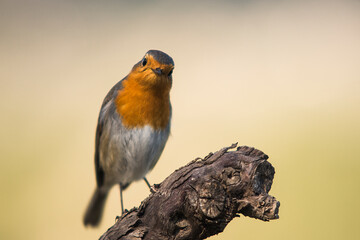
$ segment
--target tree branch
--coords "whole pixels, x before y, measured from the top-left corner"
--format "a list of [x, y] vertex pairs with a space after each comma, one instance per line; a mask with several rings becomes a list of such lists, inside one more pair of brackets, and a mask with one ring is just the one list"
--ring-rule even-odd
[[236, 144], [230, 147], [224, 148], [214, 154], [211, 153], [203, 159], [198, 158], [173, 173], [160, 184], [154, 186], [155, 192], [143, 201], [139, 208], [134, 208], [119, 218], [117, 222], [102, 235], [100, 239], [133, 239], [139, 240], [155, 239], [159, 240], [166, 239], [203, 239], [222, 232], [229, 222], [240, 213], [247, 216], [265, 221], [278, 218], [278, 212], [280, 204], [276, 199], [268, 194], [271, 187], [275, 171], [272, 165], [267, 160], [269, 156], [258, 150], [245, 146], [239, 147], [234, 151], [228, 151], [235, 148]]

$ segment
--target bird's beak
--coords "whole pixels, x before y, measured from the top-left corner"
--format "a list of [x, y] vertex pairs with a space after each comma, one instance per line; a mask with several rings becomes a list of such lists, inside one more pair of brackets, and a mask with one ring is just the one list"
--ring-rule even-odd
[[155, 68], [157, 69], [152, 69], [154, 73], [158, 74], [159, 75], [163, 74], [162, 73], [162, 69], [160, 68]]

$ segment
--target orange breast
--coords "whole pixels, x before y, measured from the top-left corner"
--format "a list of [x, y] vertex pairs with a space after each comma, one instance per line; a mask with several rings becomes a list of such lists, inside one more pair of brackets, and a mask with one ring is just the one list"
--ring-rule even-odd
[[119, 90], [118, 95], [115, 101], [117, 111], [121, 117], [123, 125], [128, 128], [141, 127], [148, 125], [152, 126], [156, 130], [158, 130], [166, 128], [169, 122], [170, 114], [170, 103], [169, 92], [171, 87], [171, 83], [154, 86], [143, 86], [134, 79], [129, 76], [126, 80], [123, 81], [123, 89]]

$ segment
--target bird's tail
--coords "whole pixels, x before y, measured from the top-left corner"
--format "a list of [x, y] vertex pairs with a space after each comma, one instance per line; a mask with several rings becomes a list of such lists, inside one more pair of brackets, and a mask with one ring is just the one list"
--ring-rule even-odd
[[108, 190], [103, 191], [105, 190], [98, 188], [96, 188], [96, 189], [85, 213], [83, 221], [84, 225], [87, 226], [88, 224], [92, 226], [97, 226], [101, 220], [102, 214], [107, 196], [108, 194]]

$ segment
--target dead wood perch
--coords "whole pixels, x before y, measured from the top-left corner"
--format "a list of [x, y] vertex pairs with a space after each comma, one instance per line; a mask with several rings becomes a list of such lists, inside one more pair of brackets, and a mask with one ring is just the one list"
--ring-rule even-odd
[[153, 239], [159, 240], [166, 239], [203, 239], [222, 232], [229, 222], [240, 213], [247, 216], [265, 221], [278, 218], [279, 202], [273, 197], [267, 194], [271, 187], [275, 171], [272, 165], [267, 160], [269, 156], [258, 150], [245, 146], [239, 147], [234, 151], [228, 151], [237, 146], [234, 144], [215, 153], [211, 153], [203, 159], [196, 159], [173, 173], [160, 184], [154, 186], [155, 192], [143, 201], [139, 208], [134, 208], [119, 218], [117, 222], [102, 235], [99, 239], [130, 239], [134, 240]]

